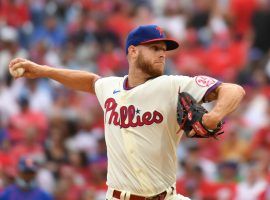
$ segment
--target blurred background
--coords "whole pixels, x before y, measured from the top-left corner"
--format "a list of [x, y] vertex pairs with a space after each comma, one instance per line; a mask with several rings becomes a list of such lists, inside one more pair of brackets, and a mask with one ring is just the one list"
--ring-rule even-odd
[[8, 72], [8, 64], [11, 59], [17, 57], [28, 58], [35, 62], [59, 68], [78, 69], [97, 73], [102, 76], [121, 76], [127, 74], [128, 68], [124, 50], [125, 40], [128, 32], [136, 26], [146, 24], [156, 24], [163, 27], [168, 36], [177, 39], [181, 45], [179, 49], [168, 54], [166, 73], [192, 76], [201, 74], [215, 77], [221, 81], [238, 83], [244, 87], [247, 94], [239, 109], [226, 119], [225, 132], [218, 140], [210, 139], [188, 139], [184, 137], [178, 148], [179, 166], [177, 184], [177, 191], [196, 200], [270, 200], [270, 47], [270, 0], [264, 0], [55, 0], [0, 0], [0, 192], [16, 181], [19, 175], [17, 165], [19, 158], [27, 156], [35, 160], [39, 167], [35, 176], [37, 185], [58, 200], [98, 200], [105, 199], [106, 187], [106, 172], [107, 162], [103, 128], [103, 113], [95, 96], [70, 90], [53, 81], [46, 79], [31, 80], [11, 78]]

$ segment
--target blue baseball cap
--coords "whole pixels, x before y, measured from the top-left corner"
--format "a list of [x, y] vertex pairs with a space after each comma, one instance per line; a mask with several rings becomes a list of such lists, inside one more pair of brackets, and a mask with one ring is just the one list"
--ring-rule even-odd
[[143, 25], [145, 26], [140, 26], [132, 30], [129, 34], [126, 41], [126, 54], [128, 54], [128, 47], [132, 45], [137, 46], [141, 44], [145, 44], [157, 41], [164, 41], [166, 45], [167, 49], [166, 47], [166, 51], [173, 50], [179, 47], [179, 43], [174, 40], [170, 39], [169, 40], [166, 36], [162, 28], [156, 25]]
[[18, 170], [21, 172], [36, 172], [38, 170], [38, 166], [37, 164], [32, 158], [28, 157], [24, 157], [20, 158], [20, 159], [18, 163]]

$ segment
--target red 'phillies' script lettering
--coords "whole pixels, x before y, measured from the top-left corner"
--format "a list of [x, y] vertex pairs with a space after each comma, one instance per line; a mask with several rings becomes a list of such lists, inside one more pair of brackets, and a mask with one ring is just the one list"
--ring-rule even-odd
[[152, 112], [154, 113], [148, 112], [150, 111], [146, 112], [141, 116], [139, 115], [135, 116], [136, 112], [135, 106], [134, 105], [126, 106], [121, 106], [119, 112], [119, 113], [115, 111], [117, 107], [118, 104], [116, 103], [115, 99], [111, 98], [109, 98], [105, 101], [105, 105], [104, 105], [106, 110], [105, 115], [105, 117], [109, 111], [110, 113], [108, 123], [109, 124], [113, 123], [114, 125], [119, 126], [122, 128], [134, 127], [146, 125], [150, 125], [154, 123], [158, 124], [162, 122], [163, 118], [162, 114], [157, 111]]

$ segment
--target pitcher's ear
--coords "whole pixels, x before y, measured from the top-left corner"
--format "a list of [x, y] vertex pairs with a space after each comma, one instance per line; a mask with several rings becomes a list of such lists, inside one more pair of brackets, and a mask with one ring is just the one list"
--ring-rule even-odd
[[132, 45], [131, 44], [128, 48], [128, 55], [131, 55], [129, 56], [134, 57], [135, 55], [135, 58], [138, 54], [138, 48], [136, 46]]

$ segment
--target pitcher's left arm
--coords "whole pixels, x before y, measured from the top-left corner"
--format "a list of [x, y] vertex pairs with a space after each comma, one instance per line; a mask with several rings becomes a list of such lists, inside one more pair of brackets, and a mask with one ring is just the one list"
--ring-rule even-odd
[[215, 100], [216, 100], [215, 106], [214, 106], [212, 110], [207, 113], [203, 115], [203, 120], [202, 118], [203, 123], [207, 128], [211, 129], [215, 129], [218, 123], [226, 116], [234, 111], [239, 105], [245, 95], [245, 90], [240, 85], [229, 83], [222, 83], [222, 84], [218, 86], [215, 90], [212, 91], [204, 97], [204, 100], [208, 102]]

